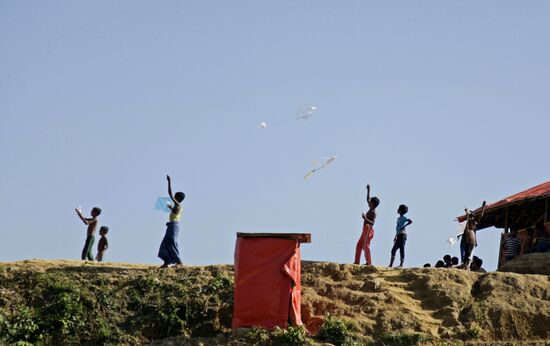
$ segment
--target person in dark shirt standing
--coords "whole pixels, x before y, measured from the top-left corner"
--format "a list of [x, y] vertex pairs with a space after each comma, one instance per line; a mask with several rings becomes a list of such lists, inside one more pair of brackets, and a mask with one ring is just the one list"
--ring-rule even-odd
[[99, 233], [101, 237], [98, 244], [98, 252], [96, 256], [96, 260], [101, 263], [103, 260], [104, 255], [109, 246], [107, 237], [106, 236], [109, 230], [110, 229], [106, 226], [102, 226], [99, 231]]
[[407, 239], [406, 228], [408, 225], [412, 224], [412, 220], [411, 220], [404, 216], [408, 211], [408, 207], [405, 205], [400, 205], [397, 211], [400, 216], [397, 220], [396, 229], [396, 235], [394, 239], [394, 245], [391, 251], [391, 258], [389, 267], [392, 267], [395, 259], [396, 252], [399, 248], [400, 254], [400, 263], [399, 267], [403, 267], [405, 256], [405, 244]]
[[546, 231], [545, 224], [541, 221], [536, 224], [535, 229], [535, 242], [536, 252], [546, 252], [550, 249], [549, 243], [550, 245], [549, 235]]
[[360, 264], [361, 251], [364, 251], [367, 265], [372, 265], [371, 255], [370, 250], [370, 243], [374, 235], [374, 231], [373, 226], [375, 222], [376, 216], [376, 209], [380, 202], [380, 200], [376, 197], [370, 197], [370, 185], [367, 185], [367, 200], [369, 207], [369, 209], [366, 214], [364, 212], [362, 215], [363, 221], [364, 219], [362, 233], [357, 243], [356, 248], [354, 264]]
[[535, 251], [535, 232], [533, 228], [527, 228], [526, 233], [528, 234], [527, 235], [524, 242], [523, 243], [523, 249], [522, 253], [525, 254], [529, 254]]
[[509, 235], [504, 239], [504, 243], [505, 257], [506, 261], [509, 261], [520, 254], [521, 246], [522, 245], [521, 241], [517, 236], [517, 229], [513, 228], [512, 228]]

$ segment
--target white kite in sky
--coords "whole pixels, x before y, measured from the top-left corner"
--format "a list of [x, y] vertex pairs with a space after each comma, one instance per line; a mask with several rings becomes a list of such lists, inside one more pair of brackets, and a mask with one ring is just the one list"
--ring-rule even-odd
[[292, 120], [307, 120], [313, 116], [313, 114], [317, 109], [317, 107], [315, 106], [311, 106], [307, 107], [300, 107], [299, 111], [298, 109], [297, 116]]
[[335, 154], [334, 156], [330, 156], [325, 158], [325, 160], [321, 165], [318, 160], [313, 161], [314, 166], [317, 166], [308, 172], [306, 174], [304, 177], [305, 180], [307, 180], [316, 172], [327, 167], [327, 166], [331, 164], [336, 160], [337, 156]]
[[307, 120], [311, 118], [313, 115], [315, 111], [316, 113], [317, 107], [315, 106], [310, 106], [306, 107], [302, 106], [298, 110], [295, 117], [291, 119], [274, 123], [269, 124], [265, 121], [260, 122], [257, 126], [257, 128], [265, 129], [265, 128], [273, 126], [279, 125], [286, 122], [302, 120]]

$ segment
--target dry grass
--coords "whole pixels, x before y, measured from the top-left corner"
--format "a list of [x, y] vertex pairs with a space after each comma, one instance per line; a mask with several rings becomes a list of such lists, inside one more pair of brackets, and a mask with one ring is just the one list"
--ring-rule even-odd
[[[468, 272], [456, 269], [394, 269], [343, 264], [304, 261], [302, 273], [302, 318], [308, 330], [314, 334], [318, 332], [328, 314], [353, 325], [355, 340], [361, 343], [388, 344], [399, 342], [410, 344], [420, 340], [424, 343], [437, 344], [469, 343], [476, 344], [544, 343], [550, 340], [550, 277], [543, 275], [527, 275], [500, 272], [484, 274]], [[106, 290], [123, 286], [139, 277], [153, 278], [162, 283], [173, 284], [182, 277], [186, 277], [199, 287], [206, 287], [216, 275], [233, 276], [232, 265], [200, 267], [185, 266], [177, 269], [159, 270], [157, 266], [120, 263], [96, 263], [63, 260], [55, 261], [29, 260], [11, 263], [0, 263], [0, 274], [5, 279], [17, 273], [62, 275], [84, 286], [88, 277], [101, 278]], [[159, 342], [160, 345], [199, 344], [211, 345], [237, 344], [230, 332], [230, 318], [225, 318], [215, 333], [183, 337], [172, 337]], [[3, 280], [0, 284], [0, 301], [6, 306], [11, 301], [26, 305], [25, 291], [31, 289], [27, 287], [8, 287]], [[134, 331], [127, 340], [147, 342], [147, 332]], [[125, 300], [124, 295], [118, 294], [116, 299]], [[123, 322], [120, 328], [122, 332], [131, 333], [125, 330]], [[121, 301], [117, 305], [124, 307], [125, 303]]]

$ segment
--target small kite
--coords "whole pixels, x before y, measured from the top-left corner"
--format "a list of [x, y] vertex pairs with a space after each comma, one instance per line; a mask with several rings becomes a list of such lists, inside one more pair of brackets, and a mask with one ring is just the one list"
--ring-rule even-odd
[[447, 242], [451, 248], [457, 243], [457, 239], [453, 237], [449, 237], [447, 240]]
[[171, 212], [171, 208], [172, 206], [170, 197], [158, 197], [156, 202], [155, 205], [155, 210], [160, 210], [167, 213]]
[[297, 113], [297, 116], [292, 120], [306, 120], [310, 119], [313, 115], [313, 114], [317, 109], [317, 107], [315, 106], [310, 106], [308, 107], [300, 107], [300, 108]]
[[458, 224], [456, 232], [457, 234], [457, 236], [453, 237], [449, 237], [447, 240], [448, 245], [452, 248], [458, 241], [458, 237], [462, 236], [466, 225], [466, 223], [464, 222]]
[[336, 160], [337, 156], [330, 156], [325, 158], [325, 160], [321, 165], [318, 160], [313, 161], [315, 168], [314, 168], [305, 174], [304, 178], [306, 180], [307, 180], [316, 172], [327, 167], [327, 166], [331, 164]]
[[317, 107], [315, 106], [310, 106], [306, 107], [302, 106], [298, 110], [294, 118], [290, 119], [286, 121], [282, 121], [270, 124], [269, 124], [265, 121], [260, 122], [257, 126], [257, 128], [265, 129], [267, 127], [279, 125], [285, 122], [304, 120], [304, 121], [310, 119], [313, 115], [315, 111], [316, 113]]

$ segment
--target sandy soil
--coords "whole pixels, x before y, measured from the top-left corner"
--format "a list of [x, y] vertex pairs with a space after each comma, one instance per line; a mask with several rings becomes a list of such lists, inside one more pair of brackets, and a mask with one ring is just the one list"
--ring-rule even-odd
[[[380, 338], [390, 333], [421, 333], [431, 337], [434, 343], [462, 340], [472, 344], [508, 344], [512, 342], [523, 344], [550, 344], [550, 276], [497, 272], [484, 274], [455, 269], [416, 268], [406, 269], [396, 269], [324, 262], [312, 262], [304, 261], [302, 273], [302, 318], [308, 330], [313, 334], [317, 332], [328, 314], [355, 324], [358, 339], [366, 343]], [[124, 277], [159, 271], [158, 266], [121, 263], [96, 263], [62, 260], [54, 261], [28, 260], [11, 263], [0, 263], [0, 272], [27, 271], [44, 272], [52, 270], [73, 273], [93, 272]], [[196, 273], [213, 270], [232, 275], [232, 265], [202, 267], [185, 266], [178, 269], [171, 269], [170, 275], [181, 273]], [[212, 335], [211, 338], [194, 340], [196, 344], [223, 344], [226, 340], [223, 335]], [[527, 267], [529, 263], [543, 261], [537, 256], [531, 255], [513, 264], [515, 269]], [[162, 343], [166, 345], [191, 344], [191, 340], [172, 338]]]

